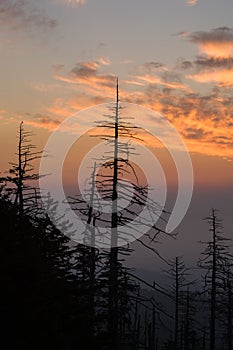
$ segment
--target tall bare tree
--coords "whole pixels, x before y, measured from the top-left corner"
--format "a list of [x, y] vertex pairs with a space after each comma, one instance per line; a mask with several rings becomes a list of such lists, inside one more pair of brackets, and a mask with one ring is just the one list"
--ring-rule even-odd
[[[130, 141], [134, 139], [138, 139], [137, 132], [139, 128], [132, 123], [127, 117], [122, 115], [123, 108], [119, 102], [119, 88], [117, 79], [116, 94], [116, 100], [114, 114], [109, 116], [110, 120], [102, 123], [99, 127], [105, 130], [103, 134], [99, 136], [111, 145], [113, 153], [111, 155], [107, 154], [100, 162], [103, 168], [103, 159], [106, 172], [99, 176], [97, 184], [98, 190], [102, 195], [105, 200], [109, 200], [112, 204], [111, 217], [109, 221], [111, 233], [110, 239], [111, 245], [109, 253], [109, 277], [108, 284], [109, 288], [108, 305], [108, 330], [111, 341], [111, 348], [115, 350], [119, 349], [119, 341], [120, 337], [119, 332], [119, 307], [120, 281], [121, 267], [119, 263], [119, 254], [126, 254], [130, 251], [127, 245], [132, 238], [129, 232], [124, 227], [132, 222], [134, 233], [138, 230], [137, 225], [142, 224], [147, 227], [147, 231], [152, 230], [152, 238], [148, 233], [150, 244], [161, 230], [155, 224], [151, 229], [147, 219], [142, 218], [138, 219], [137, 216], [146, 201], [150, 211], [159, 215], [163, 214], [163, 209], [154, 201], [147, 198], [148, 191], [148, 187], [140, 185], [140, 180], [130, 160], [130, 156], [134, 149]], [[119, 199], [126, 199], [132, 195], [131, 203], [125, 209], [121, 205]], [[131, 185], [133, 189], [133, 196], [130, 192], [131, 188], [126, 180], [124, 182], [124, 174], [131, 174]], [[119, 247], [120, 239], [125, 241], [126, 247]], [[143, 244], [147, 246], [145, 242], [139, 240]]]
[[[186, 290], [191, 283], [187, 280], [188, 276], [188, 268], [186, 268], [182, 257], [178, 256], [174, 260], [169, 261], [170, 269], [166, 273], [172, 283], [170, 288], [170, 292], [174, 303], [174, 349], [176, 350], [181, 349], [182, 344], [182, 340], [180, 335], [184, 332], [182, 332], [183, 323], [181, 319], [181, 312], [184, 307]], [[187, 306], [187, 312], [189, 312], [188, 304]], [[188, 324], [185, 325], [188, 326]]]
[[211, 239], [206, 242], [201, 241], [206, 247], [202, 254], [203, 258], [199, 259], [198, 266], [206, 271], [204, 278], [204, 291], [211, 296], [207, 301], [210, 305], [209, 312], [209, 325], [210, 333], [209, 350], [216, 350], [216, 330], [217, 310], [219, 303], [218, 297], [220, 292], [220, 287], [222, 284], [223, 275], [224, 271], [224, 267], [226, 263], [230, 257], [229, 248], [229, 239], [225, 238], [222, 234], [222, 223], [217, 214], [217, 210], [212, 208], [211, 215], [205, 219], [209, 225], [209, 231], [211, 235]]
[[[106, 116], [106, 120], [97, 125], [100, 131], [96, 137], [103, 140], [111, 147], [111, 151], [107, 151], [100, 159], [95, 159], [94, 173], [97, 175], [91, 178], [91, 187], [89, 190], [89, 205], [85, 207], [85, 201], [78, 196], [72, 198], [74, 207], [87, 217], [87, 232], [89, 232], [89, 243], [91, 246], [98, 245], [99, 232], [98, 225], [102, 227], [102, 235], [106, 230], [107, 234], [106, 240], [109, 240], [109, 250], [104, 250], [105, 261], [103, 278], [107, 287], [107, 303], [108, 307], [107, 314], [107, 326], [109, 345], [113, 350], [119, 349], [121, 340], [124, 337], [122, 333], [125, 328], [121, 328], [122, 322], [122, 303], [125, 305], [124, 310], [128, 310], [124, 300], [128, 300], [129, 305], [133, 287], [129, 277], [130, 275], [122, 265], [122, 256], [130, 254], [129, 242], [135, 240], [140, 233], [139, 225], [143, 225], [151, 232], [146, 233], [144, 239], [137, 239], [141, 244], [157, 253], [153, 246], [157, 236], [161, 232], [166, 233], [154, 224], [152, 228], [147, 218], [139, 218], [137, 217], [144, 204], [147, 203], [147, 208], [158, 216], [163, 215], [164, 211], [159, 204], [148, 197], [148, 185], [140, 185], [140, 180], [136, 171], [130, 160], [130, 156], [135, 151], [130, 141], [138, 138], [137, 133], [139, 128], [132, 123], [126, 116], [122, 116], [124, 108], [120, 103], [118, 81], [117, 79], [116, 90], [116, 101], [112, 109], [113, 113]], [[106, 215], [99, 204], [98, 199], [94, 192], [94, 184], [97, 188], [98, 192], [104, 200], [111, 204], [111, 215]], [[120, 200], [131, 198], [130, 203], [124, 208]], [[131, 185], [124, 178], [125, 174], [130, 177]], [[130, 233], [125, 227], [125, 225], [131, 225]], [[125, 242], [125, 247], [119, 247], [119, 243]], [[149, 240], [148, 245], [145, 239]], [[92, 208], [98, 208], [97, 211]]]
[[18, 204], [20, 216], [26, 211], [32, 211], [36, 206], [38, 210], [38, 201], [39, 197], [38, 193], [37, 188], [38, 187], [36, 182], [40, 177], [39, 173], [35, 169], [33, 163], [41, 158], [42, 151], [36, 151], [36, 146], [32, 144], [31, 137], [34, 135], [30, 132], [24, 130], [23, 120], [20, 124], [18, 132], [18, 142], [16, 155], [18, 160], [15, 162], [10, 162], [11, 167], [9, 171], [9, 175], [1, 178], [1, 180], [6, 182], [9, 186], [8, 189], [13, 195], [15, 204]]

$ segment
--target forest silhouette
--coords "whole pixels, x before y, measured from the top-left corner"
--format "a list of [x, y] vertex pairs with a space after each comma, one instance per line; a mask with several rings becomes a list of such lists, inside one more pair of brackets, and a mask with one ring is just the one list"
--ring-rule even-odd
[[[98, 159], [93, 167], [93, 176], [90, 180], [89, 204], [85, 206], [84, 200], [77, 194], [66, 199], [78, 213], [84, 217], [87, 225], [84, 234], [84, 244], [77, 244], [63, 232], [70, 224], [63, 216], [56, 218], [57, 224], [51, 217], [51, 213], [57, 214], [58, 203], [48, 194], [42, 203], [37, 185], [40, 176], [33, 167], [33, 163], [41, 158], [41, 154], [33, 145], [31, 132], [26, 131], [21, 121], [18, 134], [17, 161], [10, 164], [11, 168], [6, 176], [1, 176], [0, 207], [1, 229], [1, 287], [2, 342], [10, 349], [56, 349], [69, 350], [74, 349], [127, 350], [232, 350], [233, 290], [231, 240], [224, 236], [220, 215], [216, 209], [212, 209], [206, 219], [209, 227], [208, 240], [201, 242], [203, 250], [195, 268], [199, 269], [200, 280], [193, 279], [192, 269], [186, 265], [182, 256], [175, 256], [170, 261], [160, 254], [158, 242], [162, 241], [164, 234], [174, 240], [176, 235], [166, 233], [163, 228], [166, 211], [153, 201], [149, 203], [151, 211], [158, 212], [161, 216], [159, 224], [147, 229], [148, 233], [138, 240], [144, 248], [152, 250], [157, 258], [163, 260], [167, 266], [165, 273], [169, 282], [166, 286], [155, 280], [151, 283], [137, 276], [137, 271], [128, 268], [124, 258], [132, 253], [132, 249], [123, 230], [125, 224], [133, 221], [137, 232], [137, 222], [134, 218], [147, 199], [147, 188], [139, 183], [137, 177], [133, 185], [134, 195], [129, 206], [122, 212], [118, 204], [119, 196], [127, 196], [129, 189], [125, 184], [119, 186], [119, 176], [133, 168], [128, 158], [132, 150], [128, 143], [123, 144], [119, 140], [120, 134], [128, 134], [132, 138], [136, 137], [134, 128], [120, 116], [117, 90], [117, 99], [113, 117], [103, 127], [108, 130], [105, 137], [112, 145], [114, 155], [104, 158], [105, 167], [110, 171], [99, 176], [97, 186], [104, 199], [112, 202], [112, 213], [108, 218], [101, 216], [101, 210], [93, 210], [97, 203], [94, 191], [96, 165], [98, 168]], [[99, 248], [94, 244], [98, 236], [97, 222], [103, 222], [111, 228], [111, 248]], [[120, 234], [126, 245], [120, 247], [116, 244]], [[109, 130], [113, 132], [109, 137]]]

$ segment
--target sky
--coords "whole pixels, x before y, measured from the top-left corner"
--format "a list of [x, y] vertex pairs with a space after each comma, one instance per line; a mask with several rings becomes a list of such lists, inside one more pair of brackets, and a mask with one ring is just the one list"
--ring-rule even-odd
[[[50, 135], [61, 122], [80, 110], [103, 103], [114, 101], [116, 76], [119, 77], [121, 103], [133, 103], [160, 113], [174, 126], [185, 142], [193, 162], [194, 176], [194, 192], [190, 208], [179, 229], [181, 237], [176, 243], [178, 251], [185, 255], [191, 250], [192, 242], [196, 242], [208, 230], [201, 220], [207, 215], [212, 207], [219, 208], [228, 236], [232, 235], [233, 155], [233, 104], [232, 100], [233, 84], [233, 2], [229, 0], [86, 0], [79, 1], [64, 0], [0, 0], [0, 46], [1, 68], [0, 93], [0, 144], [1, 150], [0, 171], [8, 170], [8, 160], [13, 160], [16, 146], [16, 135], [20, 120], [24, 121], [25, 128], [35, 133], [33, 141], [40, 149], [44, 147]], [[197, 224], [198, 230], [190, 229], [190, 225], [194, 220]], [[169, 178], [169, 167], [167, 173]]]

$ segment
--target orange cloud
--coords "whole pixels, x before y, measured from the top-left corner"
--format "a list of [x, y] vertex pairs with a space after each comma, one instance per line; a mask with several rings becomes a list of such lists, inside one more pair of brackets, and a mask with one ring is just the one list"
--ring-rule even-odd
[[206, 71], [200, 72], [196, 74], [192, 75], [187, 75], [187, 78], [189, 78], [201, 83], [212, 83], [210, 82], [218, 83], [221, 85], [228, 86], [233, 85], [233, 68], [231, 69], [223, 69], [211, 71]]
[[52, 131], [61, 123], [61, 120], [55, 119], [48, 116], [44, 116], [39, 114], [36, 114], [33, 118], [33, 119], [28, 120], [24, 120], [24, 124], [30, 125], [34, 127], [37, 127], [42, 128], [47, 130]]
[[101, 72], [102, 67], [110, 64], [109, 60], [102, 58], [91, 62], [78, 62], [74, 68], [66, 74], [62, 74], [62, 69], [65, 68], [61, 65], [55, 67], [55, 78], [61, 81], [78, 86], [82, 86], [86, 93], [94, 94], [99, 93], [99, 95], [111, 95], [116, 82], [116, 76], [112, 74], [106, 73]]
[[186, 3], [188, 6], [193, 6], [197, 4], [198, 0], [187, 0]]
[[[201, 154], [225, 157], [233, 160], [233, 123], [232, 119], [233, 111], [231, 89], [225, 87], [229, 82], [233, 82], [233, 66], [228, 59], [229, 68], [225, 69], [222, 60], [218, 68], [213, 70], [216, 64], [215, 59], [202, 60], [198, 57], [199, 63], [185, 64], [185, 75], [196, 81], [218, 83], [209, 94], [203, 95], [192, 90], [188, 85], [183, 83], [183, 72], [176, 69], [175, 72], [155, 62], [139, 67], [139, 71], [129, 80], [120, 84], [120, 101], [137, 104], [161, 113], [171, 122], [184, 139], [190, 151]], [[114, 75], [103, 71], [104, 61], [80, 62], [66, 74], [62, 74], [63, 66], [57, 66], [55, 70], [55, 77], [60, 81], [64, 82], [70, 86], [72, 95], [68, 97], [55, 99], [46, 112], [29, 119], [32, 126], [46, 128], [51, 131], [56, 127], [58, 122], [72, 115], [76, 112], [89, 107], [115, 100], [115, 88], [116, 80]], [[205, 66], [198, 73], [187, 74], [187, 70], [191, 69], [191, 73], [194, 66]], [[151, 146], [158, 147], [152, 139], [143, 135], [143, 139]], [[80, 119], [80, 129], [83, 123]], [[211, 66], [210, 71], [206, 67]], [[134, 86], [129, 89], [130, 85]]]
[[[139, 91], [130, 93], [125, 90], [120, 89], [121, 100], [123, 104], [125, 102], [135, 103], [159, 112], [168, 118], [182, 136], [191, 152], [202, 154], [225, 157], [229, 159], [233, 159], [233, 149], [232, 145], [233, 133], [233, 124], [232, 120], [233, 110], [229, 103], [231, 97], [226, 98], [217, 95], [201, 96], [197, 94], [186, 93], [178, 95], [159, 91], [158, 89], [148, 86], [147, 91]], [[92, 99], [87, 96], [79, 95], [67, 104], [69, 108], [79, 109], [83, 106], [85, 108], [92, 103], [99, 102], [97, 97], [92, 96]], [[150, 143], [154, 140], [143, 136], [143, 140], [150, 146], [158, 147], [158, 144]]]
[[58, 117], [63, 118], [68, 117], [73, 114], [73, 112], [68, 103], [61, 98], [56, 98], [58, 99], [55, 99], [52, 105], [48, 108], [48, 112], [53, 115], [57, 118]]
[[196, 43], [199, 47], [200, 52], [210, 57], [220, 58], [227, 58], [232, 56], [233, 52], [233, 29], [226, 27], [222, 27], [207, 31], [202, 31], [191, 33], [186, 34], [186, 37], [192, 42]]
[[[197, 58], [194, 62], [182, 61], [180, 67], [184, 69], [190, 69], [192, 74], [187, 74], [186, 77], [200, 83], [215, 83], [226, 86], [231, 86], [233, 82], [233, 29], [226, 27], [222, 27], [208, 31], [202, 31], [191, 33], [185, 33], [188, 40], [198, 45], [200, 52], [203, 54]], [[193, 70], [194, 67], [196, 71]]]
[[0, 115], [3, 115], [7, 112], [5, 110], [1, 109], [0, 110]]
[[212, 57], [219, 58], [224, 58], [231, 57], [233, 53], [233, 42], [223, 42], [215, 41], [217, 42], [212, 41], [214, 42], [207, 42], [201, 43], [199, 44], [200, 52]]

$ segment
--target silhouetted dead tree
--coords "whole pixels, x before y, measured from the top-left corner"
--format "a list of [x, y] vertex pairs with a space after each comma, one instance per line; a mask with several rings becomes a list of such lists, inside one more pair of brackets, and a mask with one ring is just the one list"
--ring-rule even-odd
[[[187, 281], [188, 273], [189, 269], [185, 267], [185, 265], [181, 257], [176, 257], [174, 261], [173, 260], [169, 262], [170, 268], [166, 273], [169, 278], [172, 282], [171, 286], [169, 286], [170, 291], [174, 304], [174, 349], [177, 350], [182, 348], [183, 346], [184, 331], [183, 326], [184, 328], [184, 322], [181, 318], [181, 313], [184, 308], [185, 302], [185, 294], [187, 287], [191, 285], [191, 282]], [[186, 332], [188, 332], [187, 327], [188, 329], [189, 316], [190, 315], [186, 315]], [[189, 305], [186, 304], [187, 308], [186, 312], [189, 313]], [[186, 299], [186, 302], [189, 302], [189, 299]]]
[[83, 199], [81, 195], [68, 197], [68, 202], [74, 210], [78, 211], [79, 214], [86, 219], [86, 227], [83, 233], [83, 244], [78, 244], [74, 250], [74, 255], [76, 263], [74, 265], [78, 278], [82, 280], [83, 287], [85, 290], [84, 294], [86, 299], [85, 303], [87, 304], [88, 312], [87, 312], [89, 320], [89, 330], [94, 340], [97, 336], [97, 332], [101, 333], [100, 330], [101, 326], [97, 326], [97, 320], [98, 316], [95, 309], [99, 308], [99, 301], [102, 297], [100, 292], [101, 286], [97, 279], [97, 274], [102, 269], [101, 262], [102, 258], [98, 248], [96, 248], [96, 242], [97, 230], [95, 226], [95, 222], [99, 215], [99, 211], [94, 210], [94, 202], [96, 198], [95, 188], [96, 174], [96, 163], [94, 166], [89, 182], [89, 187], [86, 191], [88, 198], [90, 204], [86, 205], [86, 200]]
[[221, 289], [222, 282], [224, 273], [224, 267], [229, 259], [230, 258], [229, 247], [229, 239], [226, 238], [221, 234], [222, 226], [221, 220], [218, 218], [216, 209], [212, 209], [211, 215], [205, 219], [209, 224], [209, 231], [211, 234], [211, 240], [206, 242], [200, 242], [206, 245], [205, 249], [202, 253], [203, 257], [199, 260], [198, 264], [200, 268], [206, 270], [206, 274], [204, 276], [204, 292], [210, 295], [210, 298], [206, 300], [210, 305], [209, 311], [210, 317], [210, 333], [209, 350], [216, 350], [216, 331], [217, 311], [219, 304], [219, 296]]
[[[162, 233], [168, 235], [165, 231], [157, 226], [154, 222], [152, 225], [148, 217], [139, 217], [138, 215], [146, 203], [148, 211], [165, 221], [163, 215], [165, 212], [161, 206], [152, 199], [148, 197], [148, 185], [140, 185], [140, 180], [136, 171], [130, 160], [130, 155], [134, 152], [134, 148], [129, 141], [138, 139], [137, 134], [138, 127], [131, 123], [127, 117], [122, 117], [121, 114], [123, 108], [119, 102], [119, 90], [117, 81], [116, 96], [116, 102], [113, 108], [113, 114], [105, 116], [108, 120], [102, 122], [96, 126], [102, 131], [95, 137], [103, 140], [111, 147], [111, 151], [106, 152], [100, 159], [95, 159], [95, 182], [91, 184], [96, 186], [98, 195], [93, 192], [93, 185], [89, 192], [89, 205], [85, 206], [85, 201], [80, 195], [69, 198], [69, 202], [72, 203], [72, 207], [88, 218], [88, 226], [86, 232], [90, 232], [89, 239], [84, 243], [98, 247], [98, 241], [104, 246], [101, 237], [105, 239], [106, 246], [111, 248], [107, 251], [102, 251], [106, 259], [106, 263], [102, 270], [105, 282], [107, 282], [108, 294], [107, 298], [108, 302], [107, 320], [108, 336], [110, 341], [109, 346], [114, 350], [119, 349], [122, 337], [121, 318], [121, 291], [125, 289], [125, 295], [132, 296], [132, 292], [130, 280], [128, 278], [128, 283], [123, 284], [124, 271], [126, 271], [126, 276], [131, 276], [122, 266], [122, 259], [119, 258], [119, 254], [123, 256], [130, 253], [129, 242], [133, 241], [137, 239], [145, 247], [152, 250], [159, 256], [161, 255], [152, 244], [157, 242], [158, 235]], [[98, 194], [109, 205], [111, 214], [107, 215], [99, 202]], [[142, 235], [141, 230], [142, 224], [146, 232], [143, 239], [137, 238]], [[121, 201], [130, 201], [125, 208]], [[124, 179], [125, 174], [129, 178], [131, 183]], [[92, 234], [94, 231], [94, 241]]]
[[227, 305], [226, 309], [227, 317], [227, 335], [226, 333], [227, 340], [227, 344], [228, 350], [232, 349], [233, 345], [233, 279], [232, 270], [231, 272], [229, 266], [226, 271], [226, 278], [224, 282], [224, 286], [227, 292]]
[[17, 162], [10, 162], [11, 167], [9, 171], [9, 175], [0, 179], [3, 181], [5, 181], [8, 186], [8, 190], [14, 197], [14, 201], [18, 206], [20, 215], [27, 212], [32, 212], [33, 209], [38, 209], [39, 204], [38, 203], [39, 198], [37, 183], [34, 187], [34, 185], [40, 176], [38, 172], [34, 172], [34, 167], [32, 163], [40, 159], [42, 154], [42, 151], [35, 151], [36, 146], [31, 143], [31, 137], [33, 134], [24, 130], [23, 121], [20, 124], [18, 133], [17, 158]]
[[232, 349], [233, 345], [233, 275], [232, 271], [233, 265], [233, 258], [230, 254], [225, 258], [224, 264], [221, 268], [222, 272], [220, 276], [219, 283], [217, 284], [218, 290], [218, 318], [222, 331], [223, 342], [226, 346], [227, 350]]
[[[98, 136], [112, 146], [113, 154], [107, 154], [101, 160], [101, 167], [105, 168], [105, 172], [99, 173], [96, 184], [99, 192], [102, 195], [103, 199], [112, 203], [111, 216], [109, 223], [111, 229], [109, 259], [109, 270], [108, 325], [109, 334], [111, 341], [111, 349], [119, 349], [119, 342], [120, 337], [118, 332], [119, 328], [119, 260], [118, 255], [128, 251], [128, 248], [118, 248], [122, 241], [127, 245], [130, 241], [135, 240], [140, 232], [139, 224], [147, 228], [146, 232], [151, 228], [151, 224], [147, 218], [138, 218], [138, 214], [145, 203], [151, 212], [155, 213], [159, 216], [163, 213], [163, 209], [155, 202], [147, 197], [149, 187], [140, 185], [140, 180], [130, 160], [130, 154], [135, 151], [131, 145], [130, 140], [137, 139], [137, 127], [127, 120], [127, 117], [122, 117], [120, 112], [122, 108], [119, 104], [119, 99], [118, 82], [117, 82], [116, 105], [115, 104], [114, 117], [110, 115], [110, 121], [105, 122], [97, 126], [105, 130], [103, 134]], [[163, 231], [154, 225], [152, 231], [152, 237], [148, 234], [150, 241], [156, 240], [157, 235]], [[125, 208], [120, 204], [120, 200], [131, 198], [130, 204]], [[124, 180], [124, 174], [130, 175], [131, 179], [131, 184]], [[127, 224], [132, 230], [124, 229]], [[141, 240], [138, 240], [146, 246], [150, 246]], [[98, 219], [106, 220], [103, 216]], [[126, 142], [123, 138], [127, 138]]]

